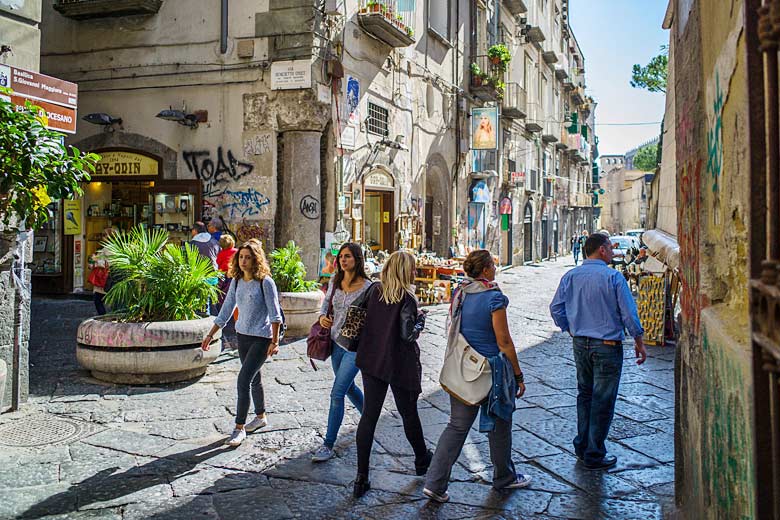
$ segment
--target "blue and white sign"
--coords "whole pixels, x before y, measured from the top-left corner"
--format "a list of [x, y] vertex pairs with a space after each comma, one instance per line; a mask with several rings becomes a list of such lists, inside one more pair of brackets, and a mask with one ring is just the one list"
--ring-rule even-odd
[[346, 86], [345, 101], [346, 118], [350, 124], [359, 125], [360, 121], [359, 103], [360, 99], [360, 85], [358, 79], [348, 75]]

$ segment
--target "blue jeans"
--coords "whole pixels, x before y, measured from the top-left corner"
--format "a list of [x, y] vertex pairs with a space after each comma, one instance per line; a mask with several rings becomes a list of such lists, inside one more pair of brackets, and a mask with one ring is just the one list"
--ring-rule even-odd
[[622, 369], [623, 353], [622, 345], [605, 345], [601, 340], [574, 338], [574, 356], [577, 370], [578, 390], [577, 403], [578, 433], [573, 442], [576, 454], [587, 464], [599, 463], [606, 454], [605, 443], [613, 416]]
[[580, 254], [580, 249], [578, 248], [576, 248], [572, 251], [575, 264], [576, 266], [578, 263], [579, 256]]
[[339, 346], [334, 342], [332, 346], [331, 359], [335, 377], [332, 389], [327, 429], [324, 444], [332, 449], [336, 441], [338, 432], [342, 423], [345, 409], [345, 396], [349, 398], [355, 407], [362, 413], [364, 401], [364, 396], [360, 389], [355, 385], [354, 380], [359, 370], [355, 365], [356, 353], [350, 352]]

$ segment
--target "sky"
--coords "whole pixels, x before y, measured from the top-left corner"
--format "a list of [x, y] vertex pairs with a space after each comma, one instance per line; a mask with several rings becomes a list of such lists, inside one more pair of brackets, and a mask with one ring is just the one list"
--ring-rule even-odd
[[[669, 32], [661, 28], [668, 0], [570, 0], [570, 24], [585, 57], [586, 93], [594, 98], [598, 104], [595, 116], [600, 155], [622, 154], [659, 134], [664, 111], [664, 94], [633, 88], [630, 84], [632, 65], [637, 64], [646, 65], [652, 57], [658, 54], [660, 46], [668, 44]], [[603, 123], [634, 123], [639, 122], [658, 122], [659, 124], [636, 126], [610, 126]]]

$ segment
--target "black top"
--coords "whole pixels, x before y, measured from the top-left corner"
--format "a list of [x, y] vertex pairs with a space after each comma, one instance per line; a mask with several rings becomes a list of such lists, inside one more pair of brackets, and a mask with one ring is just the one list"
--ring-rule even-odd
[[374, 284], [367, 296], [367, 307], [366, 319], [357, 349], [356, 364], [361, 371], [385, 382], [421, 394], [421, 375], [420, 352], [416, 340], [419, 335], [419, 327], [415, 328], [418, 318], [418, 309], [416, 299], [409, 294], [405, 294], [401, 302], [394, 304], [387, 304], [381, 298], [380, 284]]

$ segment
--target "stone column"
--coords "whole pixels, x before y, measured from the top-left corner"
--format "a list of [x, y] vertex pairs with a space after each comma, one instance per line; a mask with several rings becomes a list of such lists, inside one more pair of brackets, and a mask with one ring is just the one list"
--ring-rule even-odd
[[307, 278], [312, 279], [316, 278], [318, 272], [322, 210], [321, 191], [321, 168], [320, 145], [322, 132], [315, 130], [290, 130], [282, 133], [283, 145], [283, 153], [279, 183], [276, 226], [276, 247], [284, 246], [289, 240], [294, 240], [296, 244], [302, 248], [302, 258], [307, 270]]

